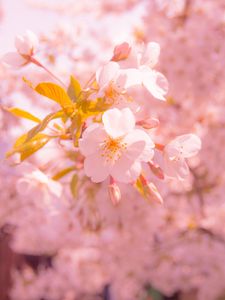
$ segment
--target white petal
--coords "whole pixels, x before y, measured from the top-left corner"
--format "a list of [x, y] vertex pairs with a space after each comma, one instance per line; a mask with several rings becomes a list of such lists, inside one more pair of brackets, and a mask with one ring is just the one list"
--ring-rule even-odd
[[98, 124], [93, 124], [89, 126], [84, 132], [81, 139], [79, 141], [79, 148], [81, 152], [84, 156], [87, 156], [96, 152], [99, 151], [100, 144], [107, 136], [107, 135], [102, 125]]
[[182, 180], [186, 178], [184, 177], [187, 177], [189, 173], [189, 169], [186, 162], [185, 163], [185, 159], [175, 160], [171, 160], [167, 158], [169, 157], [165, 157], [164, 162], [164, 171], [167, 176], [173, 178], [177, 178], [175, 179]]
[[105, 131], [106, 129], [107, 134], [113, 138], [116, 138], [121, 137], [128, 133], [132, 131], [135, 125], [135, 118], [132, 112], [129, 108], [125, 108], [121, 110], [117, 109], [118, 108], [114, 108], [109, 110], [104, 113], [102, 119], [104, 125]]
[[109, 166], [105, 164], [104, 160], [103, 159], [100, 155], [100, 153], [94, 153], [86, 158], [84, 162], [84, 168], [85, 174], [89, 177], [91, 177], [91, 180], [96, 183], [98, 183], [104, 181], [109, 175]]
[[1, 60], [8, 65], [12, 67], [20, 67], [26, 64], [27, 62], [27, 60], [26, 60], [20, 55], [16, 52], [10, 52], [8, 53], [7, 53], [3, 56]]
[[157, 63], [159, 58], [160, 52], [160, 46], [159, 44], [154, 42], [149, 42], [151, 43], [148, 43], [144, 52], [142, 56], [140, 64], [141, 63], [143, 65], [147, 65], [151, 68], [153, 68]]
[[118, 74], [120, 68], [118, 63], [110, 61], [110, 62], [106, 64], [102, 67], [99, 68], [96, 73], [96, 80], [100, 87], [101, 88], [102, 88], [108, 85], [111, 80], [115, 79], [117, 74]]
[[120, 70], [120, 76], [125, 78], [125, 81], [124, 88], [126, 88], [126, 89], [134, 86], [141, 85], [142, 83], [142, 74], [140, 70], [132, 68], [128, 69], [126, 69]]
[[26, 41], [23, 36], [18, 35], [18, 36], [15, 37], [15, 46], [17, 50], [20, 54], [29, 55], [31, 54], [31, 49], [32, 49], [29, 43], [29, 42]]
[[143, 84], [148, 91], [157, 99], [165, 101], [165, 96], [168, 91], [168, 82], [164, 75], [156, 71], [152, 70], [149, 68], [142, 68], [142, 76]]
[[24, 36], [29, 42], [30, 44], [30, 46], [35, 53], [36, 48], [37, 49], [39, 42], [38, 38], [36, 34], [29, 30], [26, 30], [26, 32]]
[[182, 147], [182, 155], [183, 157], [188, 158], [194, 156], [198, 153], [201, 148], [201, 141], [199, 137], [197, 135], [193, 134], [184, 134], [186, 135], [178, 136], [174, 141], [175, 143], [179, 143], [180, 147]]
[[128, 144], [126, 151], [124, 155], [125, 155], [131, 159], [136, 160], [143, 161], [147, 162], [147, 161], [151, 160], [154, 154], [154, 150], [153, 149], [155, 146], [149, 135], [144, 131], [140, 129], [135, 129], [125, 137], [123, 141]]

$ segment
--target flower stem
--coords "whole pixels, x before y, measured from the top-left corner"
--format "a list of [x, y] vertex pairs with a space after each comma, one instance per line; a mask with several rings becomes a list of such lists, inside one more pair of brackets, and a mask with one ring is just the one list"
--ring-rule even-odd
[[66, 88], [68, 87], [55, 75], [48, 69], [46, 67], [33, 57], [31, 57], [30, 59], [30, 63], [31, 62], [38, 66], [39, 67], [40, 67], [45, 70], [48, 74], [56, 80], [63, 86]]

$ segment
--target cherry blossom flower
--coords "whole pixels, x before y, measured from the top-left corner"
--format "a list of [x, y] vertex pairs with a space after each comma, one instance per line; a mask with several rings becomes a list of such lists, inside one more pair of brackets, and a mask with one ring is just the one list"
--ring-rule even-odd
[[166, 145], [164, 149], [164, 168], [165, 174], [169, 177], [171, 177], [176, 178], [181, 180], [185, 178], [189, 173], [188, 165], [187, 164], [185, 160], [185, 158], [189, 158], [196, 155], [199, 151], [201, 148], [201, 141], [198, 136], [197, 136], [193, 134], [187, 134], [179, 136]]
[[119, 101], [123, 101], [126, 93], [125, 86], [126, 80], [126, 76], [124, 76], [121, 72], [121, 71], [120, 67], [118, 63], [113, 61], [111, 61], [106, 64], [98, 69], [96, 73], [96, 80], [98, 84], [99, 88], [98, 92], [97, 97], [104, 97], [109, 101], [114, 103], [118, 103]]
[[28, 30], [27, 30], [25, 34], [23, 35], [17, 35], [15, 38], [15, 45], [17, 52], [11, 52], [7, 53], [3, 56], [2, 61], [8, 65], [14, 67], [20, 67], [25, 65], [29, 63], [30, 62], [32, 57], [36, 51], [38, 44], [38, 39], [36, 35], [32, 32]]
[[60, 197], [62, 193], [62, 188], [61, 184], [53, 180], [46, 175], [37, 168], [31, 164], [27, 163], [25, 163], [22, 165], [17, 167], [18, 169], [23, 175], [17, 182], [16, 184], [17, 192], [21, 195], [31, 195], [32, 193], [36, 195], [37, 196], [38, 194], [42, 196], [47, 193], [48, 193], [55, 197]]
[[128, 88], [135, 85], [142, 85], [157, 99], [165, 101], [165, 96], [168, 91], [168, 84], [167, 80], [164, 75], [157, 71], [153, 69], [157, 63], [160, 53], [160, 48], [159, 44], [154, 42], [149, 42], [146, 47], [142, 47], [137, 53], [137, 62], [138, 68], [131, 68], [123, 71], [125, 75], [126, 73], [127, 78], [125, 88]]
[[94, 182], [103, 182], [110, 174], [116, 181], [127, 183], [135, 181], [141, 173], [141, 162], [148, 162], [153, 157], [154, 153], [153, 149], [154, 145], [149, 135], [143, 130], [135, 128], [135, 117], [129, 108], [125, 108], [121, 110], [114, 108], [105, 112], [102, 118], [103, 124], [95, 124], [91, 125], [85, 130], [83, 135], [79, 142], [79, 146], [80, 150], [85, 157], [84, 166], [85, 173]]

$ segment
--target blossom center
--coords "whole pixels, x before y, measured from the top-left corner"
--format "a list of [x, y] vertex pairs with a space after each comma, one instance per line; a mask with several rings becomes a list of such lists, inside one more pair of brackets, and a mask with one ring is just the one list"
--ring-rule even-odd
[[111, 81], [107, 87], [104, 92], [105, 94], [105, 98], [108, 99], [112, 100], [115, 104], [119, 99], [117, 98], [121, 97], [123, 92], [120, 86], [117, 85], [114, 80], [111, 80]]
[[118, 138], [114, 139], [110, 137], [108, 137], [100, 144], [101, 154], [101, 156], [105, 158], [105, 160], [107, 163], [109, 162], [113, 163], [119, 159], [124, 151], [127, 147], [127, 143], [123, 142], [123, 138]]

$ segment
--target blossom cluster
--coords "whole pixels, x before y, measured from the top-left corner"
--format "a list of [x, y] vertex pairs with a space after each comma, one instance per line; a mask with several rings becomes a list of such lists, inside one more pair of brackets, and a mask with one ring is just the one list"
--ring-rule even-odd
[[[15, 65], [14, 60], [6, 60], [13, 67], [10, 71], [4, 65], [0, 66], [0, 75], [3, 82], [1, 94], [1, 158], [7, 150], [12, 163], [28, 159], [28, 163], [23, 162], [14, 168], [4, 164], [1, 169], [1, 191], [0, 212], [2, 228], [12, 235], [11, 248], [19, 256], [20, 266], [12, 271], [13, 285], [10, 294], [12, 299], [28, 300], [51, 299], [120, 299], [124, 300], [137, 299], [160, 298], [151, 289], [157, 289], [162, 294], [169, 296], [187, 293], [192, 300], [216, 300], [224, 296], [224, 211], [224, 157], [223, 153], [224, 127], [224, 45], [221, 41], [224, 33], [224, 13], [223, 0], [167, 1], [161, 0], [139, 1], [122, 0], [118, 1], [79, 1], [79, 6], [73, 5], [73, 1], [66, 1], [57, 6], [56, 2], [47, 8], [67, 16], [73, 16], [72, 25], [64, 24], [57, 26], [51, 34], [45, 33], [41, 35], [39, 45], [29, 46], [24, 58], [20, 43], [16, 53], [23, 63]], [[18, 135], [22, 135], [10, 151], [9, 146]], [[147, 205], [142, 196], [152, 204], [164, 201], [164, 205]], [[13, 68], [26, 63], [25, 67], [14, 72]], [[88, 22], [83, 22], [78, 13], [88, 17]], [[47, 5], [47, 1], [37, 1], [36, 6]], [[54, 77], [54, 84], [47, 85], [50, 76]], [[26, 44], [27, 34], [18, 39]], [[196, 157], [201, 143], [197, 136], [201, 137], [203, 147]], [[68, 73], [77, 75], [68, 82]], [[11, 114], [24, 117], [18, 121]], [[128, 118], [129, 122], [120, 122], [121, 118]], [[26, 85], [19, 77], [24, 74]], [[32, 121], [37, 124], [30, 131]], [[53, 102], [41, 97], [47, 95]], [[158, 64], [160, 45], [162, 50]], [[40, 69], [31, 68], [33, 63]], [[169, 91], [165, 75], [170, 84]], [[23, 107], [27, 111], [13, 107]], [[51, 114], [46, 117], [46, 110]], [[23, 134], [28, 130], [28, 137]], [[187, 164], [190, 168], [189, 177]]]
[[[158, 61], [160, 50], [159, 44], [152, 42], [131, 47], [127, 42], [116, 46], [111, 60], [97, 69], [94, 76], [82, 87], [78, 80], [71, 76], [71, 83], [66, 91], [63, 86], [48, 82], [39, 83], [35, 88], [25, 79], [29, 86], [38, 93], [55, 101], [61, 106], [61, 110], [47, 115], [42, 121], [28, 112], [15, 107], [7, 108], [9, 112], [20, 117], [29, 119], [39, 124], [18, 139], [13, 148], [7, 155], [9, 157], [19, 152], [21, 162], [37, 151], [52, 139], [65, 140], [71, 141], [78, 156], [79, 172], [76, 169], [76, 174], [83, 171], [94, 183], [100, 183], [110, 178], [109, 189], [109, 194], [113, 203], [119, 203], [121, 196], [117, 183], [133, 184], [149, 201], [156, 199], [159, 203], [163, 200], [154, 184], [146, 179], [144, 173], [144, 165], [148, 165], [153, 174], [162, 179], [166, 176], [183, 180], [188, 174], [186, 159], [197, 154], [201, 147], [201, 141], [195, 134], [188, 134], [180, 136], [165, 145], [158, 145], [153, 140], [153, 129], [159, 126], [159, 121], [150, 117], [143, 119], [138, 119], [138, 112], [142, 110], [141, 104], [131, 96], [130, 89], [135, 87], [145, 88], [153, 97], [164, 102], [168, 87], [167, 81], [164, 75], [154, 69]], [[53, 74], [34, 57], [38, 39], [33, 32], [28, 31], [25, 35], [16, 37], [15, 42], [17, 53], [7, 53], [2, 60], [8, 65], [18, 67], [31, 63], [43, 68], [51, 75]], [[50, 121], [60, 118], [63, 124], [50, 133], [46, 132], [49, 128]], [[154, 161], [155, 149], [161, 151], [164, 161], [162, 168]], [[128, 60], [131, 55], [134, 62], [129, 69], [120, 67], [120, 61]], [[75, 171], [72, 167], [70, 171]]]

